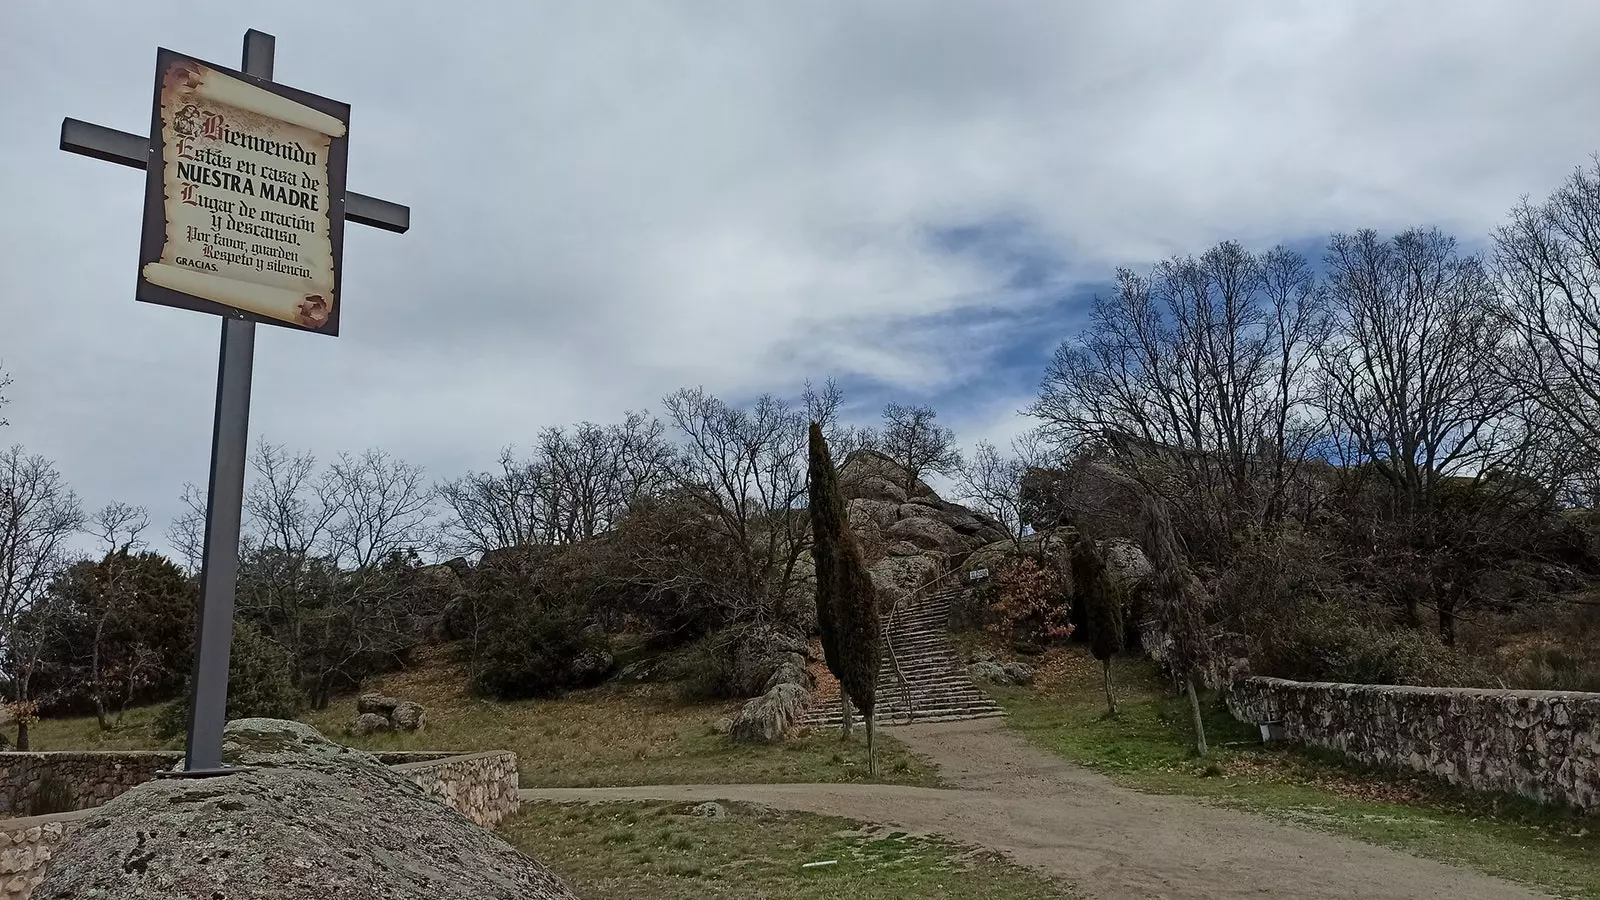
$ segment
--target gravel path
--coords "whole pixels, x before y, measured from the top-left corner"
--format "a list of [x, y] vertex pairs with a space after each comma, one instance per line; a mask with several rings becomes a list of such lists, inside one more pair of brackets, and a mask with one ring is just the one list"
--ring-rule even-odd
[[894, 728], [891, 733], [916, 751], [933, 759], [955, 790], [879, 785], [787, 784], [524, 790], [524, 800], [594, 801], [651, 799], [677, 801], [730, 800], [891, 825], [919, 833], [936, 833], [1003, 852], [1020, 863], [1060, 877], [1087, 896], [1107, 900], [1220, 900], [1224, 898], [1303, 898], [1307, 900], [1433, 900], [1526, 900], [1546, 896], [1498, 879], [1380, 847], [1178, 797], [1142, 793], [1118, 787], [1104, 777], [1038, 750], [994, 720]]

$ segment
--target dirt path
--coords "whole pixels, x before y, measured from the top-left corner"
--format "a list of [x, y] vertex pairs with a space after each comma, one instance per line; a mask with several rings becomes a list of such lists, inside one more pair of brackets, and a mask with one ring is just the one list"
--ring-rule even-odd
[[1226, 898], [1304, 898], [1308, 900], [1391, 900], [1451, 897], [1460, 900], [1525, 900], [1545, 896], [1498, 879], [1391, 850], [1177, 797], [1146, 794], [1118, 787], [1106, 778], [1046, 754], [991, 720], [897, 728], [892, 733], [914, 750], [935, 760], [955, 790], [869, 785], [791, 784], [528, 790], [521, 793], [525, 800], [724, 800], [748, 802], [892, 825], [921, 833], [935, 833], [1004, 852], [1018, 862], [1058, 876], [1088, 896], [1105, 900], [1222, 900]]

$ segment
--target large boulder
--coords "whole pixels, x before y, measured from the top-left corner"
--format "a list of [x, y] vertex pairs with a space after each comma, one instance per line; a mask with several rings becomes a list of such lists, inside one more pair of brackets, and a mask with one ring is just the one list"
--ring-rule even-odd
[[941, 573], [942, 565], [939, 559], [924, 554], [913, 556], [892, 556], [884, 558], [871, 566], [868, 571], [878, 595], [880, 609], [889, 609], [896, 603], [909, 598], [913, 592], [926, 585]]
[[968, 541], [947, 524], [930, 517], [902, 518], [885, 530], [885, 536], [896, 541], [906, 541], [924, 549], [954, 555], [972, 549]]
[[1001, 663], [991, 660], [975, 662], [968, 667], [968, 671], [976, 680], [1002, 686], [1021, 686], [1033, 684], [1035, 676], [1035, 669], [1026, 663], [1014, 662]]
[[889, 457], [877, 451], [862, 449], [851, 452], [840, 467], [839, 474], [841, 489], [846, 498], [869, 497], [876, 499], [904, 502], [910, 498], [935, 495], [935, 490], [919, 479], [907, 489], [909, 479], [907, 470]]
[[1126, 586], [1136, 586], [1151, 574], [1153, 567], [1139, 545], [1130, 540], [1120, 539], [1111, 539], [1100, 543], [1099, 548], [1109, 573]]
[[568, 667], [571, 684], [579, 685], [592, 685], [602, 680], [611, 672], [615, 662], [614, 655], [606, 649], [590, 648], [581, 651], [569, 662]]
[[898, 520], [901, 504], [864, 498], [856, 498], [848, 502], [849, 524], [852, 530], [858, 533], [878, 532], [889, 528]]
[[800, 684], [809, 690], [808, 658], [809, 644], [805, 634], [793, 627], [780, 624], [753, 626], [739, 634], [733, 645], [732, 685], [740, 696], [756, 697], [779, 683], [791, 682]]
[[783, 739], [802, 713], [809, 698], [809, 692], [797, 684], [778, 684], [761, 696], [746, 702], [730, 724], [730, 735], [733, 740], [748, 743], [774, 743]]
[[1070, 571], [1070, 549], [1078, 533], [1069, 527], [1024, 536], [1020, 542], [1007, 539], [987, 544], [969, 554], [962, 565], [963, 572], [970, 573], [978, 569], [987, 569], [992, 577], [1009, 558], [1020, 556], [1049, 559], [1063, 571]]
[[254, 769], [214, 778], [156, 780], [137, 787], [95, 809], [79, 831], [54, 854], [48, 873], [32, 894], [34, 900], [221, 898], [228, 900], [322, 900], [339, 897], [397, 900], [522, 900], [575, 900], [575, 895], [548, 869], [435, 799], [370, 755], [333, 744], [307, 725], [279, 720], [245, 719], [229, 723], [223, 755], [229, 763]]

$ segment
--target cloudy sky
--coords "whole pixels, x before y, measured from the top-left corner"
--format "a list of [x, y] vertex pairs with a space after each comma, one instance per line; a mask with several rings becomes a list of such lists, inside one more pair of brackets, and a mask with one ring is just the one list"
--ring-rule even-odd
[[157, 46], [234, 66], [247, 27], [278, 35], [277, 80], [352, 104], [349, 187], [412, 206], [414, 229], [402, 236], [352, 226], [347, 236], [341, 337], [259, 328], [251, 434], [325, 455], [379, 445], [444, 477], [490, 463], [501, 445], [527, 443], [540, 427], [658, 406], [668, 389], [696, 383], [736, 401], [767, 391], [794, 395], [805, 378], [838, 377], [863, 419], [886, 399], [932, 402], [964, 440], [1011, 435], [1047, 358], [1118, 264], [1139, 266], [1224, 239], [1314, 247], [1332, 230], [1438, 224], [1475, 245], [1521, 194], [1543, 195], [1600, 146], [1600, 5], [1589, 1], [1148, 2], [813, 0], [802, 2], [225, 2], [2, 0], [0, 21], [0, 363], [15, 379], [0, 441], [51, 456], [91, 506], [117, 499], [146, 505], [163, 528], [185, 481], [206, 483], [219, 320], [133, 301], [143, 180], [136, 172], [56, 150], [63, 115], [141, 133], [147, 127]]

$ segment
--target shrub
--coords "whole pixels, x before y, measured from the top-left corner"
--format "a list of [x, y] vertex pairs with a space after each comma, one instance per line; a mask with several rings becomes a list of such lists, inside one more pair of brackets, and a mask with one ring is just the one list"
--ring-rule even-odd
[[[235, 625], [230, 661], [226, 716], [230, 720], [249, 717], [292, 718], [305, 706], [305, 698], [295, 686], [290, 658], [284, 650], [248, 623], [238, 621]], [[158, 716], [154, 728], [159, 737], [169, 739], [187, 732], [192, 691], [192, 679], [181, 696], [166, 705]]]
[[537, 600], [524, 600], [501, 597], [485, 606], [486, 628], [480, 643], [472, 688], [479, 694], [503, 700], [556, 696], [579, 685], [573, 663], [586, 648], [582, 635], [583, 619], [570, 607], [545, 605]]
[[1044, 564], [1030, 557], [1014, 557], [1004, 562], [995, 576], [990, 611], [997, 618], [988, 626], [989, 630], [1023, 644], [1041, 647], [1073, 635], [1074, 627], [1071, 623], [1070, 580], [1054, 565]]
[[680, 696], [686, 700], [716, 700], [729, 699], [739, 696], [735, 683], [735, 648], [737, 632], [731, 629], [700, 638], [675, 656], [666, 675], [679, 683]]
[[1370, 624], [1359, 621], [1348, 609], [1329, 603], [1304, 603], [1252, 655], [1252, 669], [1260, 674], [1299, 680], [1353, 683], [1446, 686], [1470, 684], [1476, 681], [1471, 669], [1453, 649], [1445, 646], [1434, 632]]

